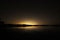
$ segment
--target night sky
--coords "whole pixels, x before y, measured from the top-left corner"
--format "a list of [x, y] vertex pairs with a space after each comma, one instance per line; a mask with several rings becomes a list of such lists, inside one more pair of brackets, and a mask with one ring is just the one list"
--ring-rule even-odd
[[3, 0], [1, 1], [0, 2], [0, 12], [1, 10], [0, 14], [0, 18], [2, 18], [2, 20], [6, 23], [13, 23], [14, 24], [21, 21], [22, 20], [27, 19], [25, 20], [33, 19], [37, 21], [39, 22], [37, 23], [44, 24], [52, 24], [50, 25], [55, 24], [60, 24], [60, 4], [58, 0], [54, 1], [53, 0], [51, 1], [46, 0], [34, 1], [28, 1], [20, 0], [22, 1], [10, 0], [11, 1], [5, 0], [6, 1]]

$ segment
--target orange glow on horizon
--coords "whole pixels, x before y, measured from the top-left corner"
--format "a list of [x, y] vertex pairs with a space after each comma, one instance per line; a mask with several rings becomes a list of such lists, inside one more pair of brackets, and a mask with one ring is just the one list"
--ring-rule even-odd
[[34, 20], [23, 20], [17, 24], [21, 24], [32, 25], [38, 25], [38, 22]]
[[[39, 22], [37, 20], [27, 19], [23, 19], [19, 22], [18, 23], [18, 24], [22, 24], [31, 25], [39, 25]], [[24, 27], [15, 27], [19, 29], [30, 30], [37, 30], [42, 29], [42, 27], [34, 26], [28, 26]]]

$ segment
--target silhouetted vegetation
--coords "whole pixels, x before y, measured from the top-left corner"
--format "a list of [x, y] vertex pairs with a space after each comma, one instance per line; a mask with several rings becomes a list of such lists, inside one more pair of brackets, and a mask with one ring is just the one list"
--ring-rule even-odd
[[0, 27], [21, 27], [32, 26], [51, 26], [56, 27], [56, 26], [60, 27], [60, 25], [32, 25], [20, 24], [4, 24], [4, 20], [3, 22], [1, 19], [0, 17]]

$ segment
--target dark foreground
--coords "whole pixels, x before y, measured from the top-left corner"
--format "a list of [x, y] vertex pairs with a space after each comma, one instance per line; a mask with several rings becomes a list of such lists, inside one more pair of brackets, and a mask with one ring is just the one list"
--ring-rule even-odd
[[[52, 28], [48, 29], [50, 28], [46, 29], [48, 28], [42, 30], [34, 31], [30, 30], [32, 31], [26, 31], [22, 30], [18, 29], [20, 30], [16, 29], [13, 29], [9, 28], [11, 29], [7, 28], [2, 27], [4, 28], [0, 28], [0, 39], [3, 39], [1, 40], [6, 39], [10, 40], [8, 39], [12, 40], [13, 39], [14, 40], [15, 39], [19, 40], [17, 39], [24, 40], [33, 40], [31, 39], [35, 40], [36, 38], [36, 40], [41, 39], [54, 40], [58, 40], [60, 37], [60, 26], [54, 26], [56, 27], [52, 26]], [[51, 27], [51, 26], [50, 25], [50, 27]]]

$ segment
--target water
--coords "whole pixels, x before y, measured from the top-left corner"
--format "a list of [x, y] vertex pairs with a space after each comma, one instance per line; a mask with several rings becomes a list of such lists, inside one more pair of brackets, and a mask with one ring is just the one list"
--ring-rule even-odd
[[60, 34], [60, 27], [54, 26], [56, 27], [52, 26], [37, 26], [32, 28], [28, 27], [30, 28], [26, 27], [28, 28], [20, 27], [12, 27], [4, 28], [0, 28], [0, 32], [1, 34], [0, 35], [4, 37], [9, 38], [16, 39], [14, 38], [19, 39], [19, 38], [22, 39], [23, 38], [24, 39], [28, 39], [26, 38], [33, 39], [31, 38], [36, 39], [43, 39], [41, 38], [45, 39], [43, 38], [47, 39], [51, 38], [49, 39], [54, 38], [59, 38]]
[[8, 26], [7, 31], [10, 30], [15, 32], [19, 32], [21, 31], [24, 32], [22, 31], [27, 32], [35, 32], [33, 31], [38, 32], [50, 30], [52, 30], [53, 27], [49, 27], [37, 26], [29, 26], [25, 27], [9, 27]]
[[47, 26], [37, 26], [33, 27], [29, 26], [30, 27], [11, 27], [5, 28], [1, 28], [1, 31], [0, 32], [6, 32], [4, 31], [9, 32], [15, 32], [20, 33], [18, 32], [23, 33], [21, 32], [29, 33], [33, 33], [44, 32], [48, 33], [49, 32], [60, 32], [60, 27]]

